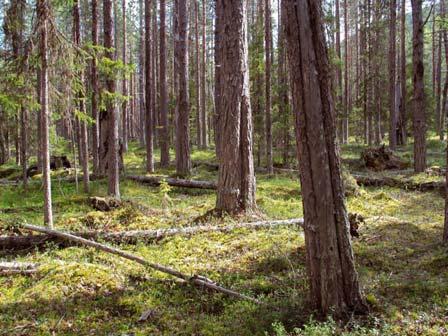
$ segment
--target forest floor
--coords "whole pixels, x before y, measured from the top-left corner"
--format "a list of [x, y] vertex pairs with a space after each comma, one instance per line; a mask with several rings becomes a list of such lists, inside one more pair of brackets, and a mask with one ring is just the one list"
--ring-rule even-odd
[[[363, 289], [371, 308], [371, 315], [360, 317], [355, 316], [342, 324], [331, 321], [315, 322], [307, 305], [307, 289], [304, 240], [301, 230], [295, 227], [281, 227], [255, 231], [240, 229], [230, 232], [201, 233], [188, 237], [176, 236], [153, 242], [119, 247], [152, 261], [171, 266], [188, 274], [201, 274], [216, 281], [220, 284], [268, 303], [262, 306], [172, 281], [169, 277], [115, 256], [84, 247], [61, 248], [51, 244], [39, 250], [33, 249], [17, 253], [1, 252], [1, 260], [32, 262], [40, 265], [38, 274], [30, 276], [17, 275], [0, 277], [0, 335], [299, 335], [448, 335], [448, 249], [441, 244], [444, 198], [437, 192], [419, 192], [387, 187], [360, 187], [348, 199], [348, 210], [365, 216], [365, 223], [360, 226], [359, 237], [353, 239], [358, 271]], [[76, 191], [75, 184], [64, 181], [59, 171], [53, 177], [53, 195], [56, 229], [76, 231], [95, 230], [116, 231], [194, 226], [195, 219], [214, 207], [216, 195], [213, 191], [177, 188], [166, 191], [122, 179], [121, 187], [123, 199], [133, 203], [110, 212], [97, 212], [86, 201], [89, 195]], [[285, 219], [302, 217], [301, 191], [297, 175], [285, 173], [272, 176], [257, 174], [257, 203], [260, 209], [259, 219]], [[16, 186], [0, 186], [0, 235], [12, 234], [14, 230], [11, 224], [20, 221], [41, 225], [43, 197], [40, 182], [31, 182], [27, 192]], [[133, 144], [125, 159], [127, 173], [144, 173], [144, 151]], [[351, 171], [363, 169], [357, 163], [363, 146], [343, 147], [343, 159]], [[432, 139], [429, 144], [429, 163], [433, 166], [444, 166], [444, 148], [441, 142]], [[425, 174], [415, 176], [406, 171], [382, 173], [419, 180], [443, 180], [442, 177]], [[194, 170], [192, 178], [199, 180], [216, 180], [216, 173], [200, 166]], [[90, 195], [105, 196], [107, 188], [105, 181], [92, 181]], [[213, 152], [194, 151], [193, 161], [214, 162]], [[0, 168], [1, 178], [18, 176], [17, 167], [11, 164]], [[226, 218], [213, 220], [213, 224], [222, 225], [237, 221], [249, 221], [255, 218]], [[400, 155], [409, 160], [412, 156], [410, 146], [400, 149]], [[148, 312], [146, 321], [138, 321], [143, 312]], [[173, 169], [157, 173], [174, 174]]]

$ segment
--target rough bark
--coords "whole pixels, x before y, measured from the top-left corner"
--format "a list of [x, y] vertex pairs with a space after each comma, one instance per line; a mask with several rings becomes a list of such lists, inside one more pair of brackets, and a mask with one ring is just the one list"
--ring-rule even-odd
[[189, 33], [188, 12], [187, 0], [175, 0], [174, 8], [175, 18], [177, 22], [178, 32], [175, 37], [175, 60], [177, 64], [177, 97], [176, 120], [176, 173], [180, 176], [188, 176], [191, 171], [190, 146], [189, 113], [190, 115], [189, 94], [188, 85], [189, 81], [188, 68], [188, 37]]
[[196, 118], [197, 144], [198, 148], [203, 148], [202, 137], [202, 130], [203, 126], [201, 112], [202, 108], [201, 107], [202, 98], [201, 100], [201, 80], [202, 78], [200, 72], [201, 68], [200, 59], [200, 51], [199, 28], [199, 5], [198, 0], [194, 0], [194, 14], [195, 36], [195, 53], [194, 51], [195, 59], [195, 96]]
[[166, 4], [165, 0], [161, 0], [160, 3], [160, 74], [160, 100], [159, 104], [161, 117], [160, 144], [161, 150], [161, 167], [167, 167], [170, 161], [169, 148], [168, 115], [168, 107], [166, 69], [167, 60], [166, 39]]
[[39, 0], [37, 3], [37, 11], [39, 20], [40, 34], [39, 49], [41, 65], [40, 70], [41, 78], [41, 100], [40, 102], [41, 108], [40, 112], [42, 125], [42, 149], [43, 178], [44, 202], [44, 220], [45, 224], [52, 228], [53, 224], [52, 199], [51, 190], [50, 163], [49, 124], [50, 114], [49, 110], [48, 75], [48, 57], [47, 53], [48, 43], [48, 20], [49, 10], [47, 0]]
[[413, 121], [414, 143], [414, 169], [416, 173], [424, 172], [426, 168], [426, 121], [424, 87], [424, 64], [423, 60], [424, 54], [423, 28], [422, 5], [423, 0], [411, 0], [412, 6], [413, 34]]
[[311, 300], [316, 309], [324, 315], [331, 313], [340, 315], [349, 311], [365, 312], [367, 308], [361, 294], [350, 239], [348, 215], [345, 205], [335, 127], [335, 111], [331, 93], [330, 81], [331, 73], [323, 31], [322, 12], [319, 1], [309, 0], [282, 0], [287, 18], [286, 34], [293, 96], [293, 106], [296, 116], [296, 128], [304, 211], [304, 226], [307, 255], [307, 267], [310, 284]]
[[[118, 199], [120, 198], [119, 181], [119, 154], [118, 131], [118, 113], [115, 98], [116, 86], [116, 82], [113, 76], [107, 76], [105, 83], [105, 87], [110, 96], [106, 101], [106, 108], [100, 113], [101, 129], [101, 143], [100, 164], [106, 163], [104, 171], [107, 171], [108, 179], [108, 194]], [[114, 42], [113, 27], [112, 4], [112, 0], [103, 0], [103, 14], [104, 36], [104, 46], [107, 50], [104, 55], [113, 61], [116, 60], [114, 52], [110, 50], [115, 46]]]
[[240, 212], [252, 212], [256, 206], [255, 201], [255, 188], [256, 190], [252, 150], [252, 122], [249, 87], [248, 46], [246, 20], [246, 0], [216, 0], [219, 27], [218, 33], [220, 46], [220, 69], [219, 84], [221, 93], [220, 100], [220, 122], [219, 126], [221, 139], [225, 140], [220, 143], [219, 170], [217, 200], [216, 206], [217, 210], [233, 214]]

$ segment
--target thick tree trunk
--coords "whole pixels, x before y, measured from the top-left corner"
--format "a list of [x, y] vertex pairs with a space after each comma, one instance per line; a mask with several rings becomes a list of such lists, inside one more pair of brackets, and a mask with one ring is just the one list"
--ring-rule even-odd
[[395, 88], [396, 68], [396, 5], [397, 7], [396, 0], [390, 0], [389, 27], [389, 124], [389, 145], [392, 150], [396, 149], [397, 142], [396, 135], [396, 124], [397, 120], [396, 115], [395, 93], [396, 87]]
[[422, 9], [422, 4], [423, 0], [411, 0], [412, 6], [413, 32], [413, 120], [414, 142], [414, 170], [418, 173], [423, 172], [426, 168], [426, 118], [424, 88], [424, 64], [423, 60], [424, 54], [423, 26]]
[[48, 82], [48, 58], [47, 54], [48, 42], [48, 14], [49, 8], [46, 0], [39, 0], [37, 3], [37, 11], [39, 20], [40, 32], [39, 50], [41, 61], [41, 99], [40, 103], [41, 107], [42, 134], [42, 152], [44, 199], [44, 220], [45, 224], [52, 228], [53, 224], [52, 199], [51, 189], [50, 162], [49, 124], [49, 105]]
[[331, 313], [339, 315], [348, 311], [365, 312], [366, 306], [361, 294], [351, 244], [349, 225], [342, 184], [340, 161], [338, 152], [335, 128], [335, 113], [330, 86], [331, 72], [326, 47], [322, 19], [323, 15], [319, 1], [309, 0], [283, 0], [287, 21], [286, 32], [293, 97], [293, 105], [296, 115], [296, 129], [298, 141], [299, 159], [304, 211], [304, 225], [307, 254], [307, 267], [310, 281], [311, 299], [315, 307], [324, 315]]
[[218, 189], [216, 206], [217, 210], [233, 214], [240, 212], [252, 212], [256, 206], [255, 201], [255, 192], [256, 188], [252, 152], [252, 122], [249, 86], [248, 51], [248, 46], [246, 20], [246, 0], [217, 0], [217, 10], [219, 25], [218, 35], [220, 39], [220, 47], [221, 51], [219, 84], [221, 92], [220, 102], [221, 106], [220, 111], [220, 123], [219, 127], [223, 141], [220, 146]]
[[169, 148], [168, 115], [168, 109], [166, 69], [167, 60], [166, 41], [166, 5], [165, 0], [161, 0], [160, 3], [160, 69], [160, 101], [159, 103], [161, 118], [160, 144], [161, 150], [161, 167], [168, 167], [170, 160], [169, 152]]
[[[101, 112], [101, 132], [102, 150], [100, 162], [107, 162], [108, 186], [108, 194], [118, 199], [120, 198], [119, 181], [119, 154], [118, 131], [118, 113], [114, 95], [116, 91], [116, 81], [112, 76], [108, 76], [105, 81], [105, 88], [112, 97], [106, 101], [106, 106], [105, 110]], [[104, 47], [107, 49], [105, 56], [113, 61], [116, 60], [113, 50], [114, 45], [112, 6], [112, 0], [103, 0]]]
[[214, 52], [215, 74], [214, 97], [215, 108], [214, 121], [214, 127], [215, 131], [214, 135], [216, 156], [219, 160], [221, 154], [220, 150], [221, 138], [221, 133], [220, 122], [222, 113], [221, 110], [222, 105], [220, 100], [221, 98], [221, 68], [223, 55], [222, 54], [221, 42], [222, 36], [221, 38], [220, 34], [222, 22], [221, 21], [223, 16], [220, 12], [221, 9], [218, 5], [218, 0], [214, 0], [215, 2], [215, 26], [214, 45], [215, 49]]
[[150, 173], [154, 172], [153, 145], [154, 141], [153, 136], [153, 126], [152, 99], [151, 81], [152, 71], [151, 65], [152, 65], [151, 59], [151, 55], [152, 49], [150, 37], [151, 33], [151, 0], [145, 0], [145, 70], [145, 106], [146, 114], [145, 112], [146, 138], [146, 171]]
[[188, 68], [188, 29], [189, 31], [187, 0], [175, 0], [175, 4], [174, 9], [177, 22], [178, 32], [175, 37], [175, 58], [177, 65], [177, 98], [176, 121], [176, 173], [180, 176], [188, 176], [191, 171], [190, 146], [189, 113], [190, 115], [189, 94], [188, 85], [189, 81]]

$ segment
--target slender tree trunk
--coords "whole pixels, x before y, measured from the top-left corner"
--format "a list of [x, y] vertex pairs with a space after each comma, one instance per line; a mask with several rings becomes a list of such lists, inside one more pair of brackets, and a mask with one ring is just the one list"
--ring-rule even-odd
[[[119, 153], [118, 130], [118, 113], [114, 95], [116, 92], [116, 82], [113, 76], [107, 76], [105, 83], [105, 88], [111, 96], [106, 102], [106, 107], [104, 111], [101, 111], [100, 122], [101, 120], [101, 130], [102, 152], [100, 158], [100, 162], [106, 162], [106, 169], [108, 176], [108, 194], [118, 199], [120, 198], [119, 181]], [[116, 61], [115, 54], [112, 50], [114, 45], [112, 5], [112, 0], [103, 0], [104, 46], [107, 50], [104, 55], [111, 60]]]
[[272, 40], [272, 34], [271, 15], [272, 17], [271, 9], [271, 5], [270, 0], [265, 0], [265, 56], [266, 60], [265, 77], [265, 95], [266, 103], [265, 107], [266, 111], [265, 125], [266, 131], [266, 150], [267, 170], [268, 174], [273, 174], [273, 151], [272, 128], [271, 94], [271, 76], [272, 54], [271, 50]]
[[436, 72], [436, 78], [435, 76], [436, 84], [436, 93], [435, 91], [436, 105], [435, 117], [436, 123], [436, 131], [439, 136], [443, 137], [442, 131], [441, 120], [441, 100], [442, 90], [441, 86], [442, 76], [442, 31], [440, 30], [437, 34], [437, 49]]
[[[122, 26], [123, 24], [122, 31], [123, 44], [122, 53], [122, 63], [126, 66], [128, 62], [127, 51], [127, 20], [126, 15], [127, 13], [126, 0], [122, 0]], [[123, 150], [125, 153], [128, 149], [128, 103], [127, 99], [124, 99], [122, 105], [122, 144]], [[126, 76], [122, 79], [122, 93], [125, 98], [128, 94], [128, 80]]]
[[[343, 90], [342, 77], [342, 67], [338, 63], [336, 71], [336, 79], [337, 91], [336, 95], [337, 99], [337, 107], [336, 109], [338, 113], [338, 136], [342, 143], [345, 137], [344, 133], [343, 122], [343, 115], [346, 113], [342, 111], [343, 107], [343, 99], [342, 94]], [[340, 0], [335, 0], [335, 27], [336, 33], [335, 31], [336, 36], [335, 40], [336, 44], [335, 43], [336, 54], [338, 61], [342, 60], [341, 44], [340, 33], [341, 35], [340, 22]]]
[[[444, 140], [445, 125], [446, 121], [448, 106], [447, 107], [448, 81], [448, 75], [445, 76], [445, 81], [442, 96], [441, 115], [441, 119], [440, 123], [441, 127], [440, 134], [440, 140]], [[448, 38], [447, 31], [444, 24], [442, 25], [441, 30], [442, 37], [445, 55], [445, 65], [448, 70]], [[441, 19], [444, 23], [446, 13], [445, 0], [441, 0], [440, 4], [441, 6]]]
[[175, 35], [175, 61], [177, 64], [177, 98], [176, 121], [177, 132], [176, 133], [176, 171], [178, 176], [188, 176], [191, 171], [190, 148], [189, 114], [190, 114], [189, 95], [188, 84], [189, 80], [188, 71], [188, 15], [187, 0], [175, 0], [175, 6], [174, 10], [178, 28], [178, 34]]
[[397, 142], [396, 135], [396, 121], [395, 94], [396, 63], [396, 0], [390, 0], [389, 7], [390, 5], [389, 30], [389, 121], [390, 125], [389, 132], [389, 145], [392, 150], [396, 149]]
[[146, 170], [149, 174], [154, 172], [153, 145], [153, 118], [151, 100], [152, 96], [151, 85], [151, 77], [152, 73], [151, 64], [151, 42], [150, 38], [151, 26], [151, 0], [145, 0], [145, 70], [145, 106], [146, 114], [145, 112], [146, 128]]
[[423, 172], [426, 168], [426, 120], [425, 109], [424, 84], [424, 64], [423, 60], [424, 54], [423, 26], [422, 9], [422, 4], [423, 0], [411, 0], [412, 6], [413, 30], [413, 119], [414, 141], [414, 169], [416, 173]]
[[[94, 122], [92, 126], [92, 145], [93, 167], [93, 174], [105, 173], [100, 171], [99, 156], [99, 136], [100, 132], [99, 127], [100, 126], [99, 117], [98, 105], [99, 101], [99, 87], [98, 78], [97, 61], [96, 57], [93, 57], [91, 63], [91, 87], [92, 91], [91, 104], [91, 108], [92, 118]], [[98, 35], [98, 5], [97, 0], [92, 0], [91, 6], [92, 18], [92, 43], [95, 47], [99, 44]]]
[[223, 140], [220, 145], [218, 188], [216, 208], [220, 211], [235, 214], [241, 212], [252, 212], [255, 208], [255, 181], [252, 150], [252, 122], [249, 85], [248, 50], [248, 41], [246, 21], [246, 0], [217, 0], [216, 4], [217, 12], [218, 29], [217, 33], [220, 45], [219, 49], [220, 75], [216, 80], [220, 80], [219, 86], [221, 93], [220, 101], [221, 105], [220, 110], [221, 116], [219, 128]]
[[342, 134], [343, 136], [342, 141], [344, 144], [348, 144], [349, 132], [349, 116], [351, 112], [350, 102], [349, 83], [349, 38], [349, 25], [348, 23], [349, 17], [348, 13], [349, 9], [348, 5], [347, 0], [344, 0], [344, 49], [345, 53], [344, 58], [344, 112], [342, 118]]
[[41, 107], [42, 133], [42, 152], [43, 174], [44, 200], [44, 223], [50, 227], [53, 227], [52, 197], [51, 190], [50, 161], [49, 125], [49, 106], [48, 83], [48, 58], [47, 54], [48, 42], [48, 14], [49, 9], [47, 0], [38, 0], [37, 5], [37, 11], [39, 20], [40, 32], [39, 49], [41, 61], [40, 74], [41, 72], [41, 99], [40, 103]]
[[201, 81], [200, 79], [201, 86], [200, 93], [201, 101], [200, 105], [201, 111], [200, 111], [202, 127], [202, 132], [201, 136], [202, 140], [202, 149], [208, 149], [208, 124], [207, 117], [206, 94], [206, 79], [207, 71], [206, 67], [207, 65], [206, 61], [207, 55], [207, 47], [206, 30], [207, 26], [206, 7], [207, 0], [202, 0], [202, 50], [201, 57], [202, 55], [201, 64]]
[[202, 130], [203, 126], [202, 122], [201, 111], [202, 110], [201, 105], [202, 100], [200, 96], [201, 92], [201, 82], [200, 67], [201, 69], [200, 60], [200, 52], [199, 29], [199, 5], [198, 0], [194, 0], [194, 13], [195, 35], [195, 71], [195, 100], [196, 110], [197, 144], [198, 148], [203, 148], [202, 137]]
[[220, 121], [222, 113], [221, 112], [221, 107], [222, 107], [220, 99], [221, 99], [221, 74], [222, 58], [221, 37], [219, 33], [222, 29], [222, 24], [221, 20], [223, 16], [220, 12], [221, 8], [217, 5], [219, 0], [215, 0], [215, 50], [214, 54], [215, 60], [215, 83], [214, 90], [215, 112], [214, 118], [215, 134], [215, 149], [217, 158], [219, 159], [220, 155], [221, 134]]
[[331, 72], [326, 47], [322, 21], [323, 14], [318, 0], [283, 0], [287, 21], [286, 33], [293, 97], [293, 106], [296, 116], [296, 129], [298, 142], [300, 173], [303, 195], [305, 240], [307, 252], [307, 267], [309, 276], [312, 303], [324, 315], [332, 313], [337, 316], [350, 311], [365, 313], [367, 308], [361, 294], [351, 243], [347, 213], [342, 185], [341, 170], [335, 130], [335, 111], [332, 99], [330, 82]]
[[404, 146], [407, 142], [406, 126], [407, 122], [406, 109], [407, 87], [406, 84], [407, 80], [406, 73], [406, 0], [402, 0], [401, 7], [401, 35], [400, 39], [401, 59], [401, 70], [400, 78], [401, 98], [399, 115], [398, 130], [397, 143]]
[[168, 109], [166, 69], [167, 60], [166, 41], [166, 5], [165, 0], [160, 0], [160, 100], [161, 124], [160, 141], [161, 139], [161, 167], [168, 167], [170, 161], [169, 150], [168, 116]]

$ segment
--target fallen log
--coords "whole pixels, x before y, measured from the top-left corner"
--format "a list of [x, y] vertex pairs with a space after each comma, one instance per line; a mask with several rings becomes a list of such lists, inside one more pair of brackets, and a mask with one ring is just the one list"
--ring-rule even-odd
[[159, 186], [164, 179], [170, 186], [186, 188], [192, 188], [207, 189], [216, 190], [217, 186], [216, 182], [210, 181], [204, 181], [188, 180], [172, 178], [161, 177], [153, 176], [143, 176], [131, 175], [126, 177], [127, 179], [141, 183], [146, 184], [153, 186]]
[[[217, 171], [219, 168], [219, 164], [215, 163], [205, 162], [201, 162], [195, 161], [197, 162], [192, 162], [193, 167], [197, 168], [198, 167], [202, 166], [211, 171]], [[291, 173], [298, 174], [299, 170], [298, 169], [284, 168], [274, 167], [273, 169], [275, 173]], [[257, 167], [256, 166], [255, 171], [261, 173], [267, 173], [267, 168], [261, 167]]]
[[19, 275], [29, 275], [37, 273], [37, 267], [38, 265], [33, 263], [17, 262], [0, 262], [0, 276]]
[[82, 245], [88, 246], [104, 252], [116, 255], [129, 260], [133, 261], [142, 265], [172, 276], [186, 281], [201, 288], [205, 287], [212, 290], [223, 293], [230, 296], [260, 304], [260, 301], [251, 297], [223, 287], [217, 284], [208, 278], [198, 275], [194, 275], [192, 276], [184, 274], [179, 271], [169, 267], [148, 261], [142, 258], [127, 252], [110, 246], [86, 239], [67, 233], [47, 228], [24, 224], [23, 227], [28, 230], [47, 234], [58, 237], [62, 239], [72, 241]]
[[354, 174], [353, 175], [359, 185], [376, 187], [387, 186], [392, 187], [396, 187], [402, 189], [414, 191], [438, 191], [442, 194], [446, 193], [445, 192], [445, 182], [439, 181], [426, 182], [418, 183], [413, 181], [407, 180], [403, 180], [391, 177], [372, 177], [364, 175]]
[[[134, 244], [142, 241], [147, 242], [161, 239], [173, 236], [180, 235], [187, 236], [201, 233], [214, 232], [229, 232], [238, 229], [249, 229], [256, 230], [273, 228], [283, 226], [303, 225], [303, 219], [291, 219], [289, 220], [263, 221], [222, 226], [204, 225], [180, 228], [174, 228], [154, 230], [139, 230], [119, 232], [100, 232], [96, 231], [86, 232], [78, 232], [73, 234], [86, 239], [101, 239], [108, 242]], [[50, 234], [40, 234], [38, 235], [12, 236], [0, 236], [0, 250], [20, 250], [43, 246], [47, 243], [61, 244], [68, 247], [70, 243]]]

